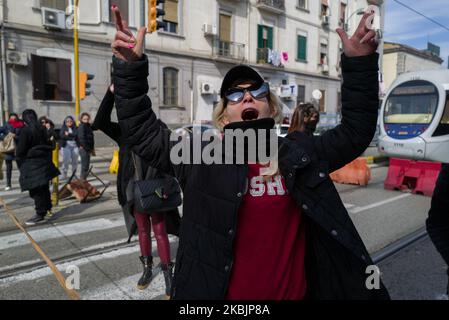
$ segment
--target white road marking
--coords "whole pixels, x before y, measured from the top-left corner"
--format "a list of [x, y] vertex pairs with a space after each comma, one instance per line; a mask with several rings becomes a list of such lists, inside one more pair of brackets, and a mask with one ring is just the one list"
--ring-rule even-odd
[[165, 294], [165, 281], [162, 272], [159, 272], [153, 279], [148, 288], [144, 290], [139, 290], [136, 286], [141, 274], [141, 273], [127, 277], [115, 282], [115, 284], [111, 283], [93, 289], [89, 289], [80, 291], [80, 295], [83, 300], [151, 300], [157, 297]]
[[395, 197], [381, 201], [362, 207], [357, 207], [351, 210], [350, 209], [350, 213], [355, 214], [381, 206], [386, 204], [400, 200], [404, 198], [410, 197], [413, 194], [409, 193], [405, 193]]
[[[56, 264], [56, 267], [63, 273], [65, 272], [68, 266], [74, 266], [80, 267], [89, 263], [103, 260], [108, 259], [114, 259], [126, 255], [135, 253], [140, 252], [140, 248], [138, 244], [136, 245], [119, 249], [104, 253], [100, 253], [89, 257], [80, 258], [60, 264]], [[1, 279], [0, 280], [0, 288], [8, 287], [16, 283], [24, 281], [29, 281], [48, 276], [52, 274], [52, 272], [49, 267], [42, 267], [35, 270], [28, 272], [26, 272]], [[177, 241], [177, 237], [172, 235], [168, 236], [170, 244]], [[152, 242], [152, 248], [156, 248], [157, 246], [156, 240], [153, 237]]]
[[[57, 264], [56, 266], [63, 274], [67, 269], [68, 267], [74, 265], [78, 267], [93, 262], [106, 259], [112, 259], [121, 256], [135, 253], [140, 250], [138, 245], [135, 246], [123, 248], [109, 252], [100, 254], [86, 258], [82, 258], [61, 264]], [[4, 288], [19, 282], [25, 281], [29, 281], [48, 276], [52, 274], [52, 272], [49, 267], [43, 267], [33, 271], [20, 274], [0, 279], [0, 288]]]
[[345, 208], [348, 209], [353, 208], [356, 206], [354, 204], [350, 204], [344, 203]]
[[[36, 242], [40, 242], [53, 239], [81, 234], [101, 230], [110, 229], [126, 225], [123, 219], [110, 220], [103, 218], [93, 220], [62, 225], [58, 225], [42, 229], [32, 230], [29, 232], [30, 234]], [[0, 250], [8, 249], [29, 244], [28, 238], [22, 233], [16, 233], [11, 235], [0, 237]]]
[[[122, 240], [107, 242], [99, 244], [84, 248], [81, 248], [80, 252], [88, 252], [94, 250], [99, 250], [112, 247], [121, 244], [126, 243], [127, 239], [122, 239]], [[15, 264], [6, 266], [0, 268], [0, 274], [6, 272], [14, 271], [16, 269], [22, 267], [26, 267], [43, 261], [40, 259], [32, 259], [34, 260], [30, 260]]]

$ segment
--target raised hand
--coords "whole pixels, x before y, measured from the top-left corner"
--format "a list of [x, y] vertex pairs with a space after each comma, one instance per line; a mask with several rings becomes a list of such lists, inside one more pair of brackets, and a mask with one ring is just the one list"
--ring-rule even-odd
[[137, 34], [137, 37], [134, 37], [128, 26], [127, 22], [122, 19], [119, 8], [116, 6], [112, 6], [112, 11], [114, 14], [116, 25], [117, 32], [111, 46], [113, 52], [116, 57], [122, 60], [127, 61], [134, 61], [140, 59], [142, 55], [143, 51], [144, 39], [146, 31], [145, 27], [140, 28]]
[[376, 51], [378, 46], [378, 41], [376, 37], [377, 35], [375, 31], [367, 28], [367, 21], [372, 18], [375, 12], [366, 12], [363, 16], [360, 22], [358, 27], [353, 36], [349, 38], [345, 31], [341, 28], [338, 28], [336, 31], [339, 35], [343, 43], [343, 48], [344, 52], [347, 57], [353, 57], [370, 55]]

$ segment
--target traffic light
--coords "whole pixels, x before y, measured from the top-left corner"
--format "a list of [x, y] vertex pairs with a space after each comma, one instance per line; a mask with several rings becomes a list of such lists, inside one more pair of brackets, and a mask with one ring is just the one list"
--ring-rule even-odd
[[165, 27], [165, 23], [162, 21], [158, 20], [158, 17], [163, 16], [165, 15], [165, 11], [157, 7], [160, 5], [158, 4], [165, 3], [165, 0], [148, 0], [148, 27], [147, 29], [149, 33], [152, 33], [157, 31], [157, 30]]
[[79, 84], [80, 82], [79, 89], [79, 93], [80, 99], [85, 99], [85, 97], [91, 95], [92, 91], [91, 93], [90, 87], [91, 89], [91, 84], [87, 81], [92, 80], [93, 80], [95, 76], [86, 72], [81, 71], [79, 74]]

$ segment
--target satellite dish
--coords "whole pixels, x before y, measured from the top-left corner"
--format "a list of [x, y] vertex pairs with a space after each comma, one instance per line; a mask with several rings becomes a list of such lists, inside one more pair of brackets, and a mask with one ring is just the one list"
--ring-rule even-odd
[[321, 100], [322, 98], [322, 94], [320, 90], [314, 90], [312, 93], [312, 97], [316, 100]]

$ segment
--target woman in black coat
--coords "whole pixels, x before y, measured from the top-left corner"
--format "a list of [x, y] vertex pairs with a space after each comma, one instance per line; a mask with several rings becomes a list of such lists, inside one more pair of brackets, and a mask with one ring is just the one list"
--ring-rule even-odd
[[[14, 134], [14, 140], [16, 144], [18, 143], [21, 129], [24, 125], [23, 121], [19, 119], [18, 115], [14, 113], [11, 113], [8, 122], [5, 126], [0, 128], [0, 139], [2, 142], [9, 133]], [[4, 158], [6, 165], [6, 184], [5, 191], [11, 190], [12, 185], [11, 183], [13, 164], [14, 159], [16, 161], [14, 151], [13, 152], [4, 154]]]
[[[153, 261], [151, 245], [151, 224], [157, 241], [158, 252], [161, 259], [161, 267], [163, 271], [166, 285], [166, 293], [169, 294], [171, 286], [172, 272], [173, 265], [170, 261], [170, 247], [167, 234], [178, 235], [180, 220], [178, 209], [162, 213], [155, 213], [149, 214], [136, 212], [133, 207], [133, 185], [135, 169], [131, 155], [131, 151], [123, 141], [120, 127], [118, 123], [111, 121], [111, 115], [114, 104], [114, 99], [113, 86], [111, 85], [103, 99], [92, 126], [93, 130], [101, 130], [119, 145], [119, 167], [117, 179], [118, 200], [122, 208], [130, 240], [137, 230], [141, 252], [140, 259], [142, 262], [144, 269], [142, 277], [138, 280], [138, 288], [142, 290], [148, 287], [151, 280]], [[138, 159], [137, 164], [145, 179], [151, 179], [157, 176], [158, 172], [136, 157]]]
[[[268, 176], [260, 163], [229, 163], [235, 153], [227, 153], [228, 135], [224, 135], [217, 147], [200, 150], [194, 154], [210, 155], [215, 149], [226, 153], [211, 165], [207, 157], [203, 162], [192, 163], [190, 157], [178, 162], [179, 145], [170, 131], [160, 126], [148, 95], [149, 59], [143, 53], [143, 42], [146, 30], [141, 28], [136, 38], [130, 37], [131, 31], [123, 25], [118, 8], [113, 8], [117, 22], [117, 31], [113, 45], [113, 77], [117, 115], [124, 140], [129, 147], [152, 166], [177, 177], [183, 190], [183, 213], [172, 293], [172, 299], [243, 299], [247, 300], [308, 299], [388, 299], [389, 295], [380, 278], [378, 270], [369, 271], [373, 262], [330, 178], [330, 173], [355, 159], [367, 148], [375, 132], [378, 113], [378, 61], [376, 33], [365, 28], [372, 13], [365, 13], [354, 36], [349, 38], [342, 29], [336, 30], [342, 39], [344, 50], [342, 57], [343, 83], [342, 87], [343, 117], [340, 125], [321, 136], [308, 136], [299, 132], [290, 133], [285, 139], [280, 137], [277, 157], [273, 163], [278, 170], [276, 174]], [[215, 124], [220, 129], [248, 130], [257, 133], [272, 129], [282, 111], [275, 94], [269, 92], [269, 86], [258, 72], [249, 66], [236, 66], [227, 73], [223, 80], [220, 92], [221, 99], [214, 111]], [[197, 136], [193, 135], [189, 140], [195, 150]]]
[[58, 175], [59, 171], [54, 165], [52, 161], [52, 152], [53, 148], [47, 136], [47, 132], [38, 121], [37, 115], [34, 110], [28, 109], [22, 113], [22, 118], [25, 123], [25, 127], [21, 130], [21, 137], [16, 150], [16, 154], [19, 166], [20, 174], [19, 180], [22, 191], [29, 191], [30, 197], [35, 201], [36, 215], [27, 221], [25, 225], [34, 225], [38, 223], [43, 222], [45, 217], [52, 208], [51, 197], [49, 187], [49, 181]]

